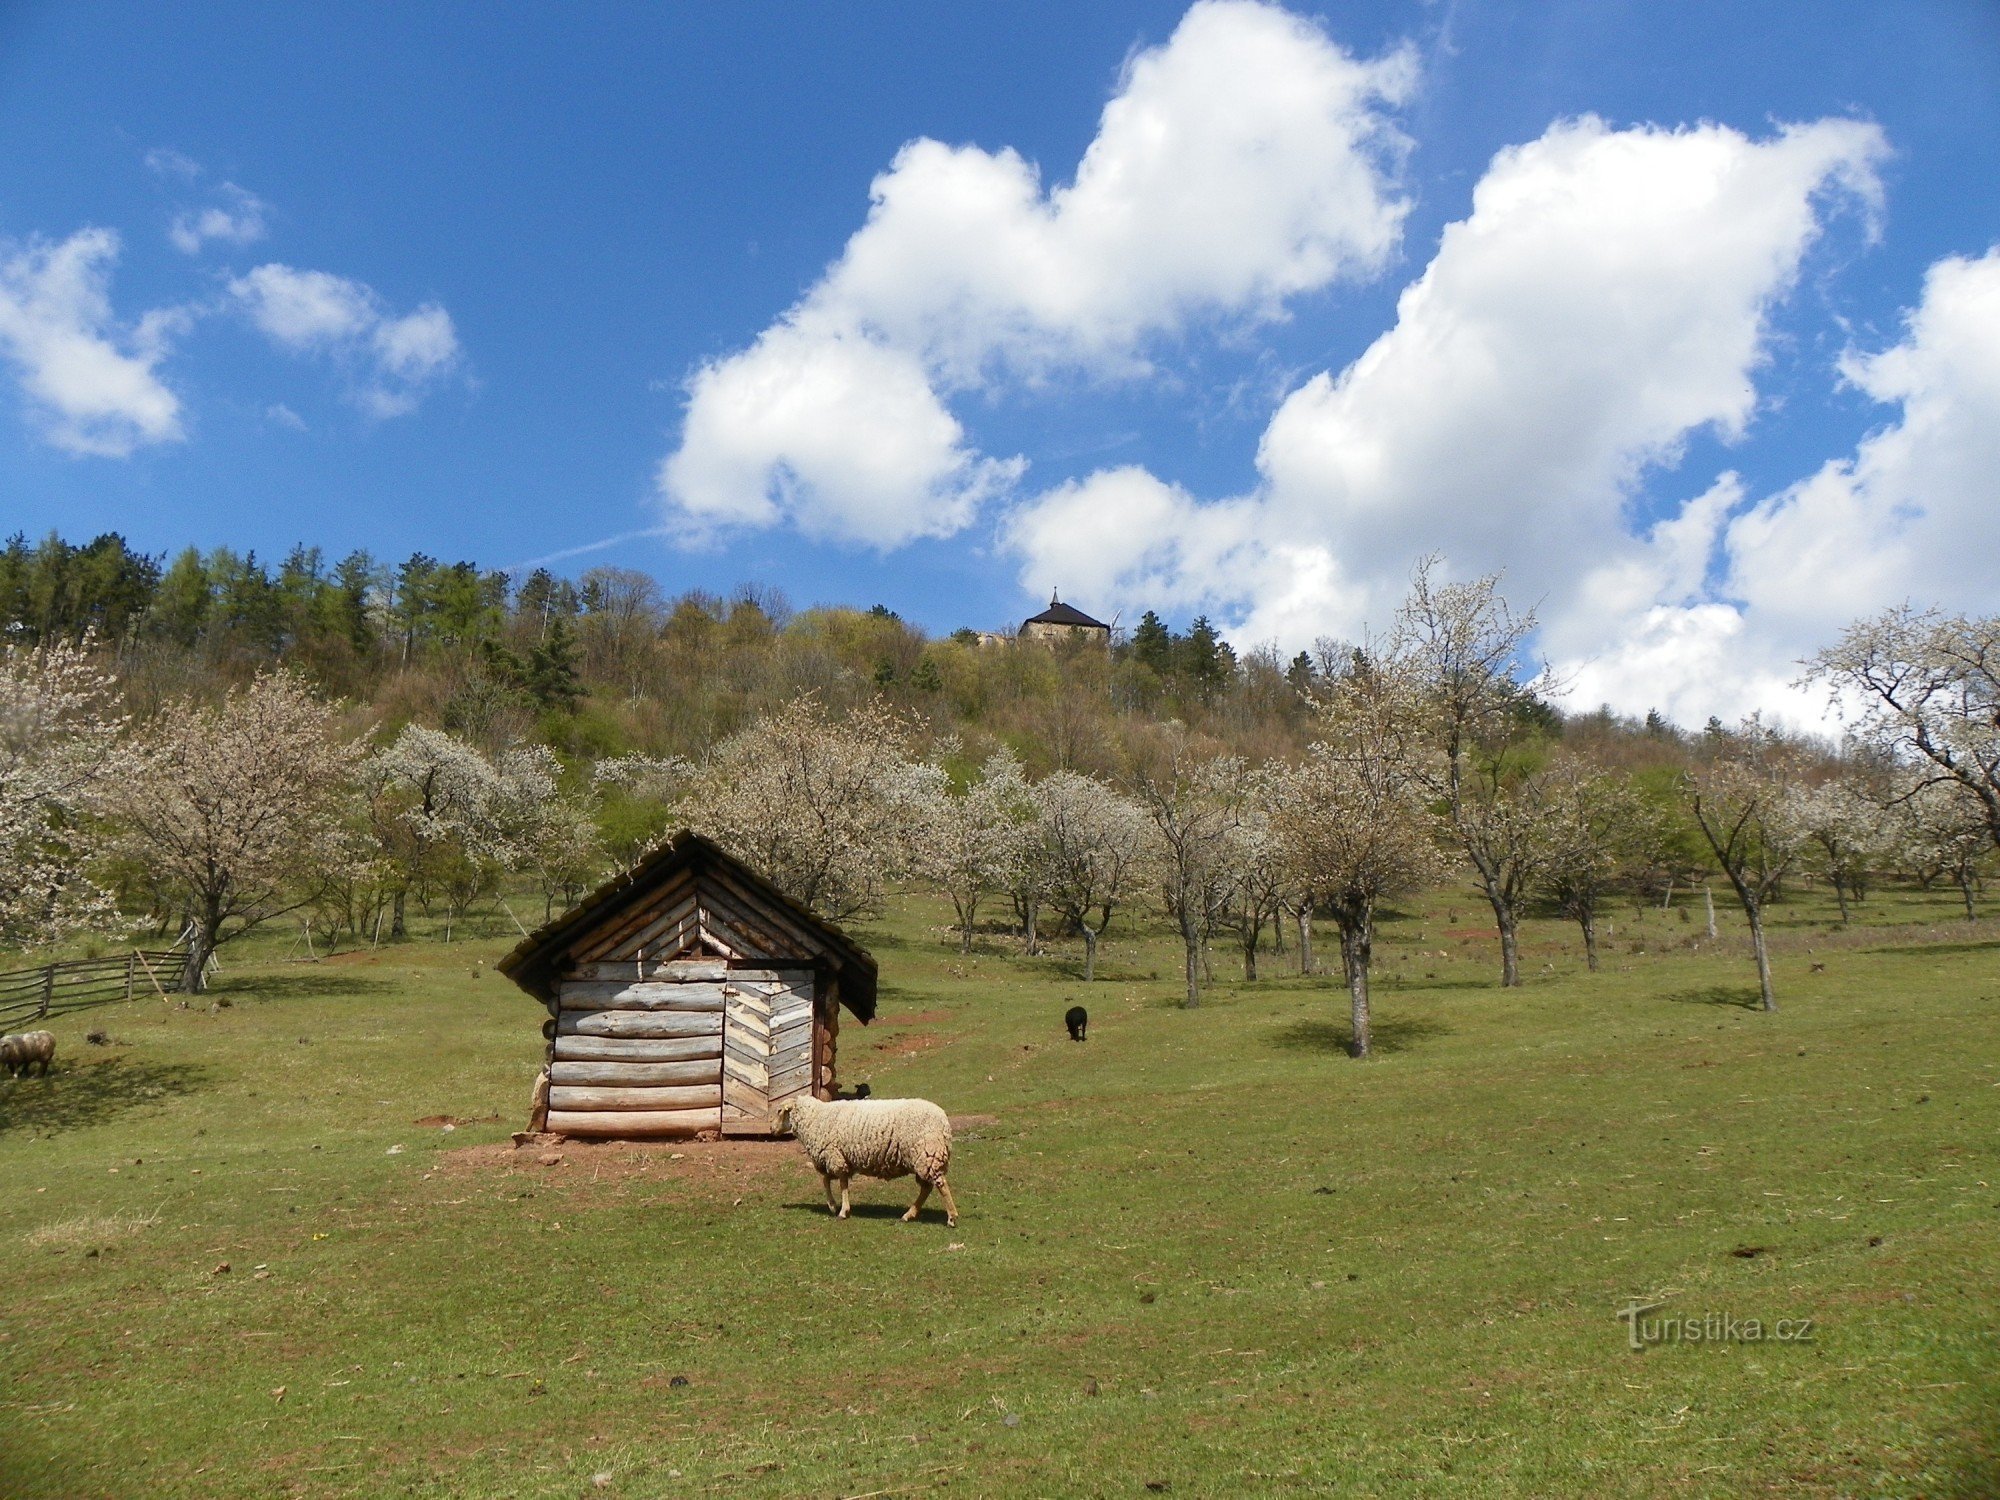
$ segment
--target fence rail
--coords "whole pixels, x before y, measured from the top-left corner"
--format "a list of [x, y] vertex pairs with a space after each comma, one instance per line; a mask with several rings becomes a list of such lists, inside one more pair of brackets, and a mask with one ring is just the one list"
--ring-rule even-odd
[[186, 956], [175, 950], [131, 950], [119, 955], [53, 963], [36, 968], [0, 972], [0, 1028], [92, 1006], [128, 999], [157, 986], [163, 989], [177, 982]]

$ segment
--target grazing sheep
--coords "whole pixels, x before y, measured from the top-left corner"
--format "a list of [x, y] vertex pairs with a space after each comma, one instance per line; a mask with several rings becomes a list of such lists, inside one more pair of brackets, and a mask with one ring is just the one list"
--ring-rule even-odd
[[1085, 1007], [1075, 1004], [1065, 1013], [1065, 1022], [1071, 1041], [1081, 1042], [1086, 1040], [1088, 1016]]
[[39, 1064], [40, 1076], [46, 1076], [55, 1054], [55, 1037], [48, 1030], [35, 1030], [24, 1033], [0, 1036], [0, 1064], [4, 1064], [10, 1076], [20, 1077]]
[[[956, 1225], [956, 1206], [946, 1178], [952, 1146], [949, 1120], [940, 1106], [925, 1100], [906, 1099], [824, 1102], [802, 1094], [784, 1104], [777, 1115], [780, 1131], [789, 1127], [822, 1177], [829, 1208], [841, 1220], [850, 1216], [848, 1181], [854, 1174], [888, 1179], [914, 1174], [919, 1184], [916, 1200], [902, 1220], [914, 1222], [933, 1187], [942, 1195], [949, 1225]], [[837, 1206], [833, 1189], [836, 1182], [840, 1185]]]

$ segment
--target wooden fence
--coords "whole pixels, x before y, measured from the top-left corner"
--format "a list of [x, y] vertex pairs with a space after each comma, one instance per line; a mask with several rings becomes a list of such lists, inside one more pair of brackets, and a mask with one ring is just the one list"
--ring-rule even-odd
[[53, 963], [37, 968], [0, 972], [0, 1029], [13, 1029], [20, 1023], [101, 1004], [128, 999], [155, 989], [168, 990], [178, 984], [187, 957], [180, 951], [132, 950], [120, 955]]

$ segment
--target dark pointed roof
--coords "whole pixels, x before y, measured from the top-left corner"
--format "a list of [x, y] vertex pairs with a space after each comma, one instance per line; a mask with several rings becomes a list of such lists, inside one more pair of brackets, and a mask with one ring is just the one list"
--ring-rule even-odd
[[713, 890], [716, 923], [727, 922], [732, 938], [747, 939], [754, 951], [738, 953], [739, 960], [803, 963], [838, 975], [840, 1002], [864, 1024], [874, 1019], [878, 968], [873, 958], [849, 937], [702, 836], [684, 830], [659, 845], [638, 864], [605, 882], [571, 909], [529, 935], [497, 963], [498, 970], [536, 998], [548, 1000], [592, 939], [672, 886], [691, 886], [693, 911], [685, 921], [689, 934], [705, 931], [708, 919], [703, 892]]
[[1095, 619], [1067, 604], [1061, 602], [1058, 597], [1052, 594], [1051, 604], [1046, 610], [1024, 622], [1024, 627], [1039, 624], [1048, 624], [1109, 630], [1109, 626], [1104, 622]]

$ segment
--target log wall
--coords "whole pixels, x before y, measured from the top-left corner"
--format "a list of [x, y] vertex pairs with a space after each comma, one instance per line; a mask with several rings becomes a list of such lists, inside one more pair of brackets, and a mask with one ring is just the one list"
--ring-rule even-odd
[[585, 962], [558, 991], [550, 1055], [546, 1129], [563, 1134], [626, 1137], [687, 1135], [732, 1126], [739, 1132], [764, 1133], [778, 1104], [812, 1086], [816, 1061], [830, 1054], [814, 970], [733, 967], [724, 960], [660, 960], [634, 956]]

